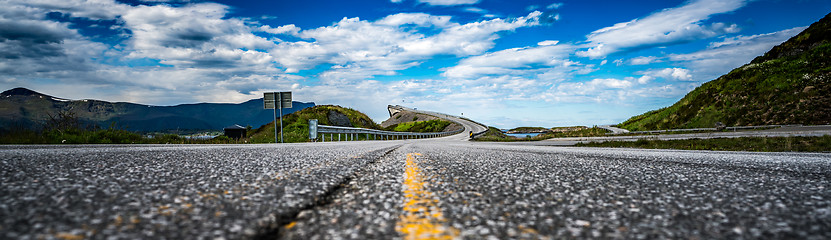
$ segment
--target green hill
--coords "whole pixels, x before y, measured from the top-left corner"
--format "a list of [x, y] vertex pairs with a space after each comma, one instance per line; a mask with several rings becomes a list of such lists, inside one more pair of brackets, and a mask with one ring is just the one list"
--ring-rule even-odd
[[[311, 119], [318, 119], [318, 124], [323, 125], [379, 129], [379, 126], [366, 115], [353, 109], [332, 105], [322, 105], [308, 108], [283, 116], [283, 132], [284, 142], [304, 142], [308, 141], [308, 121]], [[274, 123], [272, 122], [263, 125], [248, 134], [250, 141], [254, 143], [273, 143], [275, 134]]]
[[831, 13], [799, 34], [772, 49], [762, 56], [757, 57], [750, 63], [736, 69], [712, 81], [703, 84], [671, 106], [632, 117], [618, 126], [632, 131], [645, 130], [713, 127], [716, 122], [721, 122], [729, 126], [784, 124], [831, 124], [831, 65]]
[[[437, 132], [446, 131], [451, 122], [438, 119], [423, 121], [404, 122], [388, 126], [383, 128], [366, 115], [356, 110], [339, 106], [331, 105], [322, 105], [308, 108], [283, 116], [283, 132], [284, 142], [308, 142], [308, 121], [311, 119], [318, 119], [318, 125], [324, 125], [375, 129], [388, 131], [409, 132]], [[272, 122], [259, 127], [248, 133], [248, 141], [252, 143], [273, 143], [275, 139], [274, 123]], [[362, 135], [358, 138], [363, 139]]]

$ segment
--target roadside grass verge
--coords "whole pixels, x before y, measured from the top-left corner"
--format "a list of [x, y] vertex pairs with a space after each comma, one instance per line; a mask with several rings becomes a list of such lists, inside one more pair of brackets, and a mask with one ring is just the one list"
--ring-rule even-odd
[[574, 146], [587, 147], [637, 148], [648, 149], [663, 149], [696, 150], [733, 151], [772, 152], [831, 152], [831, 135], [826, 135], [821, 137], [752, 137], [730, 138], [697, 139], [679, 140], [652, 140], [640, 139], [636, 141], [617, 141], [599, 142], [579, 143]]
[[172, 134], [151, 135], [151, 137], [131, 131], [115, 129], [100, 129], [96, 130], [78, 129], [67, 129], [63, 130], [52, 130], [39, 132], [28, 130], [20, 130], [8, 132], [0, 135], [0, 144], [218, 144], [241, 143], [245, 140], [235, 140], [224, 136], [220, 136], [210, 139], [191, 139]]

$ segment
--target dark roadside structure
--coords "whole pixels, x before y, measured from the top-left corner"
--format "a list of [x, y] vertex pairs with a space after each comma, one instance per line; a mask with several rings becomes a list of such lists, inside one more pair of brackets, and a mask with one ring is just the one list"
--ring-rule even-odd
[[247, 133], [247, 129], [246, 128], [236, 124], [235, 125], [229, 126], [224, 128], [224, 135], [230, 138], [235, 139], [239, 139], [245, 137]]

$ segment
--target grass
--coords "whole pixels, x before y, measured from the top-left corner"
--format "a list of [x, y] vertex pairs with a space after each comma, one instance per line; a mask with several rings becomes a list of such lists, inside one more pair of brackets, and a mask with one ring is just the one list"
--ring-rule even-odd
[[172, 134], [159, 134], [147, 135], [116, 128], [116, 124], [112, 123], [108, 129], [100, 129], [97, 125], [91, 124], [84, 125], [74, 113], [67, 111], [62, 111], [54, 115], [50, 115], [48, 120], [45, 122], [40, 130], [34, 130], [24, 127], [20, 127], [0, 133], [0, 144], [162, 144], [175, 143], [180, 144], [189, 143], [198, 144], [221, 143], [238, 143], [246, 140], [236, 140], [223, 136], [216, 137], [212, 139], [191, 139]]
[[514, 128], [507, 131], [509, 132], [528, 133], [545, 132], [549, 131], [551, 130], [543, 127], [516, 127], [518, 128]]
[[406, 132], [417, 132], [421, 133], [428, 132], [442, 132], [445, 128], [451, 124], [451, 122], [437, 119], [433, 119], [433, 120], [412, 122], [408, 122], [392, 125], [383, 129], [387, 131]]
[[753, 137], [731, 138], [698, 139], [678, 140], [650, 140], [640, 139], [636, 141], [617, 141], [601, 142], [579, 143], [575, 146], [590, 147], [636, 148], [652, 149], [704, 150], [727, 151], [777, 152], [827, 152], [831, 151], [831, 136], [826, 135], [821, 137]]
[[610, 131], [595, 126], [591, 128], [584, 128], [572, 131], [558, 132], [551, 133], [547, 134], [541, 134], [548, 138], [574, 137], [587, 137], [604, 136]]
[[190, 139], [171, 134], [167, 134], [151, 135], [151, 137], [130, 131], [117, 129], [79, 129], [75, 129], [55, 130], [51, 130], [39, 132], [31, 130], [19, 130], [0, 134], [0, 144], [220, 144], [241, 143], [246, 140], [237, 140], [229, 138], [225, 136], [219, 136], [212, 139]]

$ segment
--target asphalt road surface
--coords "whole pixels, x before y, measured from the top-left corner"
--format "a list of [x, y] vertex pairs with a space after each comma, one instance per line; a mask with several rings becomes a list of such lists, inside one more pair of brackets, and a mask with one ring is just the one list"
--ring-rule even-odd
[[509, 238], [541, 239], [550, 238], [768, 238], [831, 239], [831, 153], [761, 153], [581, 148], [466, 142], [467, 133], [440, 139], [255, 145], [0, 146], [0, 238], [12, 239], [153, 238], [179, 239], [210, 238], [241, 239], [348, 239], [431, 238], [460, 239]]

